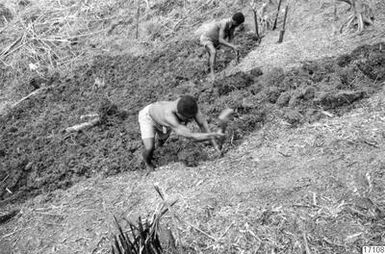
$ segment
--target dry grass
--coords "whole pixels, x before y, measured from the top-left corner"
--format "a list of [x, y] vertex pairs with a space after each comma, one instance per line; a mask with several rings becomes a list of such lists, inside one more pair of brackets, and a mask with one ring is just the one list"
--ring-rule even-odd
[[[151, 217], [143, 220], [139, 216], [137, 223], [128, 222], [130, 235], [122, 229], [115, 216], [114, 219], [115, 223], [118, 230], [118, 234], [114, 236], [112, 246], [112, 254], [118, 253], [131, 254], [145, 253], [148, 254], [155, 254], [164, 253], [170, 251], [176, 251], [175, 240], [173, 237], [172, 233], [168, 228], [167, 230], [163, 229], [164, 232], [160, 232], [160, 220], [167, 211], [172, 211], [171, 208], [176, 202], [169, 203], [166, 201], [163, 193], [158, 186], [154, 186], [156, 191], [162, 200], [161, 206], [157, 209]], [[167, 235], [161, 239], [160, 234]], [[168, 241], [165, 241], [166, 237]]]
[[34, 76], [49, 77], [54, 74], [62, 76], [74, 70], [80, 65], [86, 62], [90, 62], [96, 55], [109, 54], [114, 56], [125, 54], [141, 55], [150, 54], [171, 40], [188, 39], [197, 40], [198, 38], [191, 32], [203, 22], [215, 18], [221, 18], [239, 7], [230, 1], [209, 1], [205, 0], [189, 1], [163, 1], [157, 2], [149, 1], [149, 8], [146, 7], [145, 2], [141, 2], [139, 24], [139, 38], [135, 38], [137, 5], [132, 1], [107, 1], [93, 0], [81, 1], [63, 0], [59, 1], [53, 0], [9, 1], [1, 0], [13, 16], [13, 19], [7, 20], [0, 30], [0, 34], [8, 36], [2, 36], [0, 40], [0, 66], [4, 82], [1, 84], [0, 101], [0, 113], [8, 105], [13, 103], [30, 92], [25, 90], [24, 84], [28, 83]]
[[167, 1], [151, 4], [149, 9], [141, 5], [141, 9], [139, 29], [139, 41], [135, 39], [135, 31], [136, 21], [133, 17], [136, 13], [136, 7], [133, 3], [124, 1], [78, 1], [66, 0], [62, 1], [44, 0], [33, 0], [26, 6], [21, 6], [17, 0], [5, 3], [15, 15], [13, 19], [4, 26], [2, 32], [8, 36], [0, 42], [4, 48], [0, 55], [0, 59], [6, 66], [10, 66], [18, 70], [23, 67], [46, 75], [55, 71], [66, 71], [71, 70], [91, 52], [110, 50], [117, 34], [121, 38], [125, 38], [127, 43], [137, 44], [141, 42], [151, 43], [160, 37], [161, 41], [176, 35], [177, 32], [197, 26], [204, 19], [211, 19], [207, 15], [214, 5], [220, 5], [212, 15], [217, 15], [229, 5], [225, 3], [216, 3], [212, 1], [192, 1], [185, 5], [181, 5], [178, 0], [168, 4]]
[[18, 6], [14, 0], [13, 7], [13, 11], [17, 14], [13, 20], [6, 26], [4, 32], [8, 35], [6, 39], [2, 44], [7, 45], [1, 54], [1, 60], [5, 65], [13, 67], [15, 70], [28, 69], [42, 75], [48, 75], [53, 72], [70, 70], [81, 61], [84, 61], [83, 55], [96, 45], [89, 45], [93, 38], [98, 37], [106, 33], [108, 28], [106, 25], [112, 17], [105, 17], [109, 10], [113, 8], [117, 9], [117, 5], [122, 4], [115, 1], [92, 1], [92, 3], [71, 1], [31, 1], [29, 5], [25, 7]]

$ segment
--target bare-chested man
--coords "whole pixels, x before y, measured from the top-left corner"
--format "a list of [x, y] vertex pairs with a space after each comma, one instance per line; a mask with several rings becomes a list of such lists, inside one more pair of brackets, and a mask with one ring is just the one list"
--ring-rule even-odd
[[238, 55], [238, 46], [232, 44], [231, 41], [233, 39], [234, 35], [235, 28], [242, 24], [245, 19], [244, 15], [240, 12], [233, 14], [232, 18], [226, 19], [213, 23], [207, 25], [204, 30], [200, 38], [200, 42], [205, 48], [208, 54], [208, 58], [210, 70], [211, 77], [213, 80], [215, 76], [214, 69], [216, 58], [216, 53], [220, 46], [223, 45], [230, 48], [234, 50], [235, 54]]
[[[156, 168], [152, 162], [155, 145], [155, 135], [157, 135], [158, 141], [158, 145], [162, 146], [169, 136], [172, 130], [178, 135], [193, 139], [197, 141], [202, 141], [211, 140], [214, 146], [217, 147], [217, 144], [214, 138], [220, 138], [225, 135], [222, 133], [216, 133], [210, 132], [207, 122], [198, 108], [196, 101], [192, 96], [186, 95], [174, 101], [161, 101], [153, 103], [143, 108], [139, 113], [138, 121], [140, 125], [141, 137], [144, 145], [143, 158], [148, 170], [153, 170]], [[203, 133], [195, 133], [190, 131], [185, 125], [192, 120], [195, 120]]]

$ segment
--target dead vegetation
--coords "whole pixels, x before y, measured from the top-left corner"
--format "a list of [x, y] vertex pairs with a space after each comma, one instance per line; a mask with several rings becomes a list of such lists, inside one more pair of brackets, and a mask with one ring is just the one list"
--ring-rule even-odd
[[272, 30], [276, 28], [277, 24], [278, 17], [282, 1], [279, 1], [278, 4], [274, 3], [272, 0], [268, 0], [263, 2], [254, 0], [250, 0], [250, 8], [252, 9], [254, 17], [255, 26], [255, 30], [258, 36], [261, 37], [265, 36], [268, 31], [268, 30]]
[[[47, 76], [58, 71], [62, 73], [72, 70], [81, 62], [104, 50], [108, 50], [107, 46], [111, 47], [118, 35], [133, 47], [132, 53], [146, 53], [147, 44], [154, 46], [155, 44], [175, 36], [178, 31], [190, 29], [207, 19], [208, 9], [212, 10], [212, 5], [220, 5], [215, 1], [193, 1], [189, 2], [177, 1], [162, 1], [155, 3], [149, 2], [146, 7], [143, 1], [138, 1], [139, 15], [138, 22], [134, 18], [137, 14], [137, 9], [131, 9], [132, 1], [86, 1], [76, 2], [68, 0], [57, 2], [58, 1], [36, 0], [24, 5], [17, 1], [7, 2], [15, 14], [13, 19], [10, 9], [1, 5], [2, 20], [7, 22], [0, 32], [9, 35], [0, 41], [3, 50], [0, 54], [0, 59], [3, 64], [21, 73], [27, 71], [34, 75]], [[135, 29], [139, 21], [139, 38], [133, 33], [126, 32]], [[188, 10], [194, 10], [193, 14]], [[100, 38], [105, 38], [103, 42]]]
[[336, 2], [344, 2], [348, 4], [349, 4], [349, 9], [352, 13], [347, 19], [341, 26], [340, 29], [340, 33], [342, 33], [344, 29], [344, 28], [349, 29], [351, 25], [356, 26], [357, 26], [357, 33], [361, 33], [366, 25], [373, 25], [375, 19], [373, 10], [369, 3], [365, 2], [365, 0], [334, 0], [334, 6], [335, 10], [334, 11], [335, 18], [336, 20], [337, 11]]
[[[132, 222], [128, 222], [129, 226], [128, 230], [123, 230], [114, 216], [114, 221], [118, 230], [118, 234], [114, 235], [111, 251], [112, 254], [118, 253], [123, 254], [137, 254], [142, 253], [149, 254], [172, 253], [176, 253], [177, 249], [176, 248], [175, 239], [170, 229], [168, 229], [161, 225], [160, 220], [166, 212], [170, 212], [171, 208], [176, 202], [167, 203], [164, 196], [163, 191], [160, 190], [158, 186], [154, 186], [162, 201], [160, 207], [155, 211], [151, 217], [143, 220], [139, 216], [137, 223]], [[129, 235], [126, 231], [130, 231]]]
[[[319, 251], [326, 253], [359, 253], [363, 245], [376, 245], [384, 238], [381, 229], [384, 225], [385, 211], [384, 197], [378, 195], [385, 180], [382, 176], [378, 175], [379, 171], [375, 170], [365, 173], [359, 173], [350, 190], [347, 186], [332, 187], [343, 189], [343, 193], [337, 194], [320, 189], [313, 189], [290, 205], [263, 206], [256, 210], [254, 206], [244, 206], [236, 208], [232, 214], [218, 214], [216, 210], [222, 208], [208, 206], [194, 216], [201, 216], [201, 224], [195, 225], [173, 213], [173, 220], [183, 237], [183, 241], [176, 241], [171, 231], [163, 230], [159, 223], [159, 219], [167, 209], [166, 205], [156, 211], [151, 219], [152, 223], [144, 224], [143, 231], [140, 230], [141, 220], [136, 228], [130, 222], [131, 232], [143, 232], [135, 238], [138, 246], [155, 242], [159, 246], [167, 246], [167, 250], [159, 247], [158, 252], [149, 249], [148, 253], [222, 253], [248, 251], [255, 253], [313, 253]], [[140, 242], [140, 238], [145, 236], [151, 232], [157, 237]], [[119, 226], [120, 242], [128, 237]], [[307, 183], [298, 183], [295, 191], [300, 191]], [[224, 225], [218, 224], [225, 216], [229, 220]], [[245, 212], [254, 216], [245, 216]], [[164, 201], [164, 194], [160, 195]], [[232, 219], [234, 219], [231, 223], [227, 223]]]

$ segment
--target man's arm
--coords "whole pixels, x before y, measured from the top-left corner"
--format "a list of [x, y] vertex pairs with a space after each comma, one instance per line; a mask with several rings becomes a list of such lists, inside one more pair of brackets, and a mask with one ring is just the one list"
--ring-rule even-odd
[[191, 132], [191, 130], [184, 125], [180, 124], [176, 118], [176, 117], [172, 115], [171, 117], [171, 115], [167, 117], [167, 121], [170, 127], [178, 135], [198, 141], [204, 141], [213, 139], [218, 138], [224, 136], [223, 134], [209, 132], [201, 133], [197, 133]]
[[174, 128], [173, 129], [176, 133], [176, 134], [184, 137], [193, 139], [197, 141], [206, 141], [211, 140], [215, 138], [218, 138], [223, 136], [223, 134], [214, 133], [208, 132], [210, 133], [199, 133], [191, 132], [191, 130], [185, 126], [180, 124]]
[[[225, 36], [225, 25], [221, 24], [219, 32], [219, 37], [218, 39], [219, 43], [227, 47], [232, 48], [235, 52], [237, 49], [237, 47], [231, 43], [230, 42], [226, 41]], [[230, 41], [231, 38], [229, 38], [229, 41]]]
[[234, 39], [234, 35], [235, 29], [233, 28], [234, 29], [230, 29], [228, 40], [228, 42], [232, 43], [233, 39]]
[[[208, 124], [206, 120], [203, 116], [199, 109], [195, 117], [195, 120], [196, 122], [200, 128], [202, 132], [204, 132], [209, 133], [210, 131]], [[216, 138], [212, 138], [211, 141], [212, 144], [215, 149], [220, 152], [220, 149], [218, 144], [215, 139]]]
[[208, 124], [206, 120], [200, 111], [199, 109], [194, 119], [196, 123], [197, 123], [200, 128], [202, 132], [210, 132]]

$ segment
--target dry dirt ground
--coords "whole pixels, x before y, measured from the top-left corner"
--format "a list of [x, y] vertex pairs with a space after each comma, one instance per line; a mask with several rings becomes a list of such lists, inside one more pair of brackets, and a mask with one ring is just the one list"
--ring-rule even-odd
[[256, 67], [256, 66], [266, 70], [276, 67], [290, 68], [298, 65], [305, 61], [309, 61], [347, 53], [354, 49], [357, 45], [370, 44], [382, 41], [385, 35], [382, 27], [385, 14], [381, 11], [384, 7], [384, 2], [376, 2], [375, 9], [377, 9], [376, 16], [377, 21], [375, 26], [369, 27], [363, 35], [357, 36], [353, 33], [346, 33], [340, 34], [338, 31], [339, 26], [349, 15], [347, 4], [340, 3], [336, 6], [339, 14], [336, 25], [334, 25], [333, 6], [330, 1], [323, 0], [321, 1], [310, 1], [305, 4], [301, 1], [291, 1], [290, 8], [288, 14], [287, 23], [289, 27], [285, 33], [285, 38], [284, 42], [280, 44], [276, 44], [279, 36], [279, 31], [270, 34], [264, 39], [262, 44], [247, 57], [237, 68], [233, 68], [230, 72], [236, 72], [240, 70], [246, 71]]
[[[382, 9], [376, 11], [378, 17], [375, 28], [370, 28], [361, 35], [329, 36], [331, 6], [325, 1], [320, 3], [293, 1], [301, 15], [289, 21], [287, 40], [281, 44], [275, 44], [277, 33], [268, 33], [256, 50], [246, 55], [256, 44], [252, 37], [244, 34], [239, 36], [244, 45], [241, 65], [224, 70], [219, 80], [212, 85], [205, 81], [204, 60], [195, 44], [182, 40], [150, 58], [122, 56], [118, 57], [102, 56], [59, 81], [55, 79], [45, 95], [30, 101], [2, 120], [0, 157], [4, 158], [0, 177], [14, 193], [20, 193], [14, 198], [7, 190], [0, 192], [3, 211], [18, 211], [16, 215], [0, 226], [0, 253], [109, 253], [110, 237], [114, 229], [111, 216], [116, 215], [123, 227], [127, 226], [124, 219], [136, 220], [140, 216], [153, 213], [160, 200], [153, 187], [157, 185], [166, 192], [168, 200], [178, 200], [173, 210], [181, 220], [177, 222], [167, 213], [163, 220], [172, 230], [187, 253], [360, 253], [362, 245], [378, 245], [384, 242], [385, 212], [384, 182], [385, 158], [384, 142], [385, 110], [384, 72], [385, 46], [383, 39], [385, 22]], [[223, 158], [216, 157], [210, 147], [173, 138], [157, 154], [157, 161], [161, 166], [156, 172], [146, 175], [140, 170], [138, 132], [131, 110], [136, 111], [148, 101], [171, 98], [175, 94], [187, 92], [197, 96], [213, 127], [217, 113], [227, 105], [236, 109], [236, 116], [229, 129], [229, 137], [225, 145], [226, 153]], [[77, 123], [81, 115], [98, 112], [106, 117], [102, 125], [75, 135], [64, 135], [59, 130]], [[231, 53], [221, 55], [219, 71], [229, 65], [232, 57]], [[24, 203], [11, 203], [38, 194]], [[301, 20], [309, 27], [293, 26]], [[260, 76], [256, 67], [260, 67], [264, 75]], [[127, 82], [135, 85], [127, 88]], [[96, 78], [106, 82], [95, 82]]]

